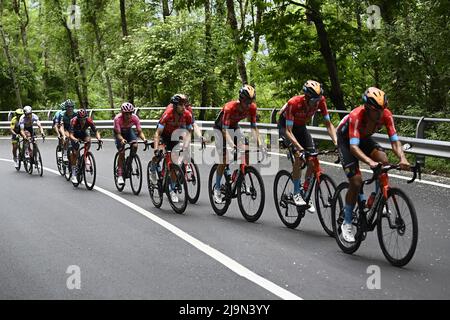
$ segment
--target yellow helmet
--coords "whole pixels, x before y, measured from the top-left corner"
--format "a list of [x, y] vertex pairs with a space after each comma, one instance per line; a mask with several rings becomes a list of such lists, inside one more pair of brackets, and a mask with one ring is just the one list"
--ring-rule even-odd
[[16, 116], [20, 116], [24, 114], [24, 112], [22, 108], [19, 108], [15, 110], [15, 114]]
[[239, 94], [239, 99], [240, 101], [247, 100], [254, 100], [256, 97], [255, 89], [251, 86], [247, 84], [246, 84], [240, 89]]
[[363, 99], [365, 106], [370, 106], [380, 110], [382, 110], [386, 108], [388, 103], [387, 97], [385, 93], [385, 92], [375, 87], [369, 87], [365, 92], [363, 95]]
[[318, 82], [313, 80], [308, 80], [305, 84], [304, 83], [303, 90], [304, 93], [312, 98], [316, 98], [320, 97], [323, 93], [322, 85]]

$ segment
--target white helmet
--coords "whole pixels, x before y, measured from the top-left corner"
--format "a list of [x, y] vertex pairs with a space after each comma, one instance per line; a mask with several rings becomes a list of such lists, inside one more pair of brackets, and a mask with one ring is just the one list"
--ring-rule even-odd
[[23, 108], [24, 114], [30, 114], [32, 113], [32, 109], [30, 105], [29, 107], [28, 105]]

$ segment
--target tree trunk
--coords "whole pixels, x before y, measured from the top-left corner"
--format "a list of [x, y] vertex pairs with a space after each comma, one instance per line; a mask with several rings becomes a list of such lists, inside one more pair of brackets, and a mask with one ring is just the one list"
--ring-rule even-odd
[[[128, 33], [126, 15], [125, 0], [120, 0], [120, 11], [121, 17], [122, 35], [124, 39], [124, 44], [126, 44], [128, 40], [127, 41]], [[123, 87], [126, 88], [125, 91], [127, 101], [134, 104], [134, 86], [131, 77], [126, 77], [126, 79], [124, 79]]]
[[[34, 65], [32, 64], [28, 49], [27, 33], [26, 29], [29, 23], [29, 18], [28, 11], [25, 0], [12, 0], [12, 6], [14, 11], [18, 18], [19, 24], [20, 33], [23, 49], [24, 47], [24, 62], [28, 65], [35, 69]], [[24, 7], [25, 19], [22, 15], [21, 8], [21, 2], [23, 2]]]
[[8, 44], [5, 33], [4, 32], [1, 20], [0, 21], [0, 31], [3, 44], [3, 49], [4, 53], [9, 65], [10, 74], [13, 84], [15, 92], [18, 105], [19, 109], [20, 108], [22, 107], [22, 103], [19, 84], [18, 83], [14, 67], [9, 51]]
[[244, 44], [240, 39], [240, 33], [238, 27], [237, 22], [234, 5], [234, 0], [226, 0], [227, 5], [228, 17], [228, 22], [231, 28], [235, 44], [236, 50], [236, 57], [237, 65], [241, 79], [243, 84], [249, 83], [248, 82], [246, 67], [243, 54], [244, 48]]
[[[201, 101], [200, 106], [206, 108], [208, 105], [209, 100], [208, 97], [209, 90], [208, 89], [208, 78], [211, 73], [211, 67], [210, 69], [212, 57], [211, 51], [212, 45], [211, 20], [211, 16], [212, 14], [211, 9], [211, 5], [210, 0], [204, 0], [205, 25], [205, 55], [206, 65], [204, 70], [205, 74], [204, 78], [202, 82]], [[200, 110], [199, 119], [204, 121], [206, 113], [206, 109]]]
[[163, 18], [165, 21], [166, 17], [170, 16], [170, 12], [169, 7], [168, 0], [162, 0], [163, 14]]
[[254, 42], [252, 60], [255, 60], [257, 54], [259, 50], [260, 33], [259, 28], [261, 24], [262, 20], [263, 8], [263, 4], [257, 0], [256, 5], [256, 21], [254, 27]]

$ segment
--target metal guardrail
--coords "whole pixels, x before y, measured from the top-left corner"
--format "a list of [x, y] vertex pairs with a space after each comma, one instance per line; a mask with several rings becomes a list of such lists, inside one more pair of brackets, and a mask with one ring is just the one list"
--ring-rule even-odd
[[[446, 141], [431, 140], [419, 138], [406, 137], [400, 136], [399, 138], [402, 143], [409, 143], [412, 147], [404, 152], [416, 155], [416, 160], [423, 164], [424, 164], [424, 156], [431, 156], [450, 159], [450, 142]], [[306, 126], [315, 140], [332, 141], [328, 134], [326, 128], [313, 126]], [[272, 124], [258, 123], [258, 127], [262, 133], [266, 133], [270, 135], [278, 135], [277, 124]], [[387, 135], [375, 133], [373, 137], [384, 149], [391, 149], [391, 144]], [[95, 120], [96, 127], [102, 130], [113, 129], [113, 120]], [[158, 122], [158, 120], [151, 120], [141, 119], [141, 126], [145, 129], [155, 129]], [[208, 131], [213, 129], [214, 121], [196, 121], [200, 126], [201, 130], [205, 130]], [[40, 121], [44, 129], [52, 129], [52, 121], [44, 120], [46, 121]], [[10, 125], [8, 121], [0, 121], [0, 130], [8, 130]], [[244, 122], [240, 124], [244, 131], [250, 131], [250, 123]], [[427, 118], [419, 118], [423, 121]]]

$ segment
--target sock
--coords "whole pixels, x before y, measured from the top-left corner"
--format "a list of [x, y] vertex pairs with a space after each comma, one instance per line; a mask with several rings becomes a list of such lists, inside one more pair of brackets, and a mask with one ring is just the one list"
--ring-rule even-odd
[[294, 194], [300, 193], [301, 189], [300, 186], [301, 182], [300, 179], [295, 179], [294, 181], [293, 179], [294, 189]]
[[353, 213], [354, 205], [348, 205], [346, 204], [344, 208], [344, 210], [345, 216], [344, 221], [346, 224], [350, 224], [352, 221], [352, 217]]

